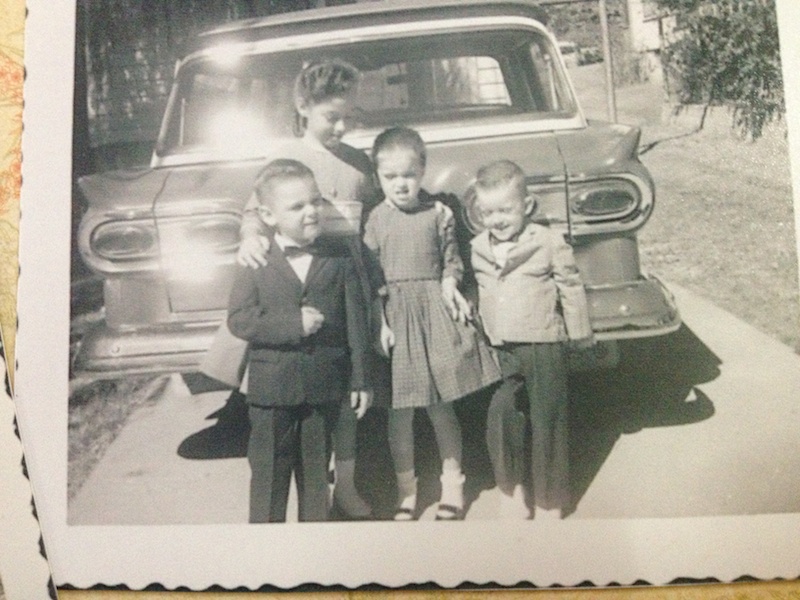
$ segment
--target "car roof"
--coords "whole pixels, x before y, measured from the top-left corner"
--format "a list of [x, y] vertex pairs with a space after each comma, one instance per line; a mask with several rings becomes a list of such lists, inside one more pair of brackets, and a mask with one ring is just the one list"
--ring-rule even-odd
[[385, 24], [401, 24], [405, 22], [448, 19], [463, 17], [502, 16], [520, 16], [533, 19], [543, 24], [547, 24], [547, 14], [534, 0], [440, 0], [436, 2], [421, 0], [375, 0], [339, 6], [289, 12], [266, 17], [248, 19], [232, 22], [205, 32], [196, 37], [190, 51], [229, 42], [244, 42], [290, 35], [301, 35], [305, 33], [318, 33], [364, 26], [366, 22]]

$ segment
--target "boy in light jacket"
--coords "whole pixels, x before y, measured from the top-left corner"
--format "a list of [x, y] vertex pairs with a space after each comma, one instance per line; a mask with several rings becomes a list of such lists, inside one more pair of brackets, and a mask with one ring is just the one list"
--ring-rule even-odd
[[[476, 207], [485, 228], [472, 242], [471, 259], [478, 285], [480, 316], [486, 333], [500, 360], [503, 381], [493, 394], [487, 418], [486, 440], [497, 484], [502, 493], [501, 514], [502, 518], [529, 518], [531, 504], [538, 518], [562, 518], [562, 509], [569, 505], [568, 417], [566, 342], [571, 340], [578, 346], [592, 345], [593, 341], [585, 291], [571, 249], [562, 235], [530, 220], [535, 204], [527, 190], [524, 172], [514, 162], [503, 160], [485, 166], [478, 171], [475, 186]], [[530, 418], [530, 465], [526, 464], [526, 416], [517, 406], [522, 397]], [[528, 468], [532, 489], [526, 492]]]

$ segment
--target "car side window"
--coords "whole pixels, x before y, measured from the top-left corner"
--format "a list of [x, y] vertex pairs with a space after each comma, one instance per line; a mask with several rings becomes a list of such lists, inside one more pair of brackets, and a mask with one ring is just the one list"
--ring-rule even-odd
[[532, 82], [532, 86], [536, 93], [537, 103], [544, 110], [555, 111], [562, 110], [569, 106], [569, 96], [565, 88], [562, 78], [557, 75], [557, 68], [555, 60], [548, 47], [544, 47], [541, 43], [533, 42], [530, 47], [530, 57], [534, 66], [529, 75], [536, 80]]
[[488, 56], [466, 56], [453, 58], [395, 63], [364, 73], [360, 89], [359, 104], [365, 111], [376, 111], [401, 108], [451, 108], [493, 105], [511, 106], [511, 102], [502, 72], [497, 60]]

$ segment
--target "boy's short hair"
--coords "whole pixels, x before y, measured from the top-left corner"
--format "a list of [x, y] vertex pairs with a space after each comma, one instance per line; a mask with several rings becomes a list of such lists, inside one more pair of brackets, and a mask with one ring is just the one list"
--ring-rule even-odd
[[483, 191], [493, 190], [500, 187], [511, 186], [515, 189], [521, 200], [526, 198], [528, 194], [524, 171], [515, 162], [508, 160], [499, 160], [482, 167], [478, 170], [474, 187], [477, 194]]
[[392, 127], [385, 130], [377, 136], [373, 145], [372, 152], [372, 158], [373, 162], [377, 167], [377, 157], [379, 153], [385, 150], [398, 148], [403, 149], [408, 149], [414, 152], [419, 159], [422, 166], [425, 167], [427, 155], [425, 144], [418, 132], [410, 128], [404, 127]]
[[293, 159], [276, 159], [267, 164], [257, 176], [253, 191], [260, 205], [270, 206], [272, 198], [272, 193], [276, 184], [289, 180], [298, 179], [307, 179], [313, 181], [315, 180], [312, 170], [307, 166], [301, 162]]

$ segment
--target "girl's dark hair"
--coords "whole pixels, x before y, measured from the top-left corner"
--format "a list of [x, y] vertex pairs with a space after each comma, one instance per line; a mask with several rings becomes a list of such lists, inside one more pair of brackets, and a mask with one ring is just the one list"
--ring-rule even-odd
[[[354, 90], [358, 83], [360, 76], [359, 70], [348, 62], [340, 59], [326, 59], [307, 63], [296, 77], [294, 85], [294, 99], [296, 104], [301, 103], [306, 105], [318, 103], [334, 97], [341, 97]], [[302, 118], [296, 110], [295, 134], [301, 135], [306, 126]]]
[[383, 131], [382, 133], [378, 135], [374, 142], [371, 155], [374, 164], [377, 166], [377, 158], [380, 152], [389, 149], [399, 148], [412, 150], [418, 157], [423, 167], [426, 165], [426, 148], [424, 142], [418, 132], [410, 128], [404, 127], [393, 127]]

